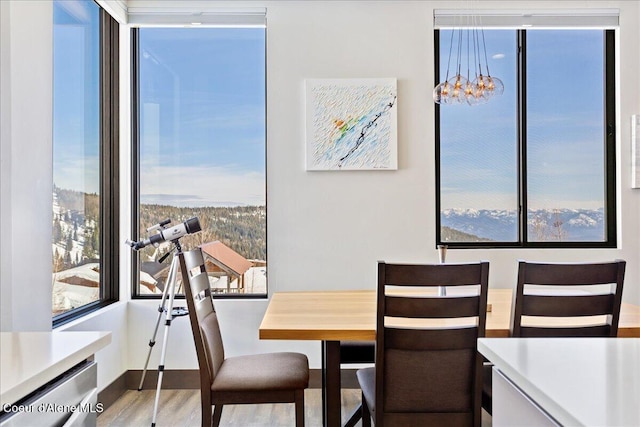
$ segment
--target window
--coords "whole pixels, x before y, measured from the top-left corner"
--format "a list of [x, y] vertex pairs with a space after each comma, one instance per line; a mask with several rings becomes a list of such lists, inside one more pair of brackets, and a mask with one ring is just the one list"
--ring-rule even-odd
[[52, 306], [53, 322], [55, 326], [109, 303], [117, 300], [118, 248], [116, 244], [118, 213], [117, 195], [118, 95], [117, 66], [118, 27], [116, 22], [94, 2], [53, 1], [54, 32], [53, 39], [53, 222], [52, 249], [53, 283]]
[[[134, 197], [134, 224], [138, 224], [136, 241], [156, 232], [147, 229], [169, 218], [171, 227], [196, 216], [203, 231], [183, 236], [180, 241], [183, 251], [202, 246], [213, 292], [218, 296], [266, 296], [266, 119], [265, 28], [156, 28], [147, 27], [133, 30], [133, 57], [136, 87], [134, 97], [134, 176], [139, 177]], [[171, 258], [172, 244], [165, 242], [158, 247], [150, 245], [134, 254], [134, 293], [139, 296], [160, 295], [164, 290]]]
[[[614, 31], [597, 29], [533, 29], [529, 30], [484, 30], [491, 74], [504, 80], [505, 94], [481, 105], [436, 105], [437, 243], [457, 247], [616, 247], [615, 178]], [[452, 30], [436, 30], [437, 80], [443, 79], [446, 72]]]

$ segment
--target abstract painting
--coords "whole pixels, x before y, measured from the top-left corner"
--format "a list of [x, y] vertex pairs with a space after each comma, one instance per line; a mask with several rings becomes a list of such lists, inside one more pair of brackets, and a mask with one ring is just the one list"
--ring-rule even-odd
[[397, 79], [387, 78], [385, 79], [311, 79], [306, 81], [306, 168], [311, 171], [332, 170], [397, 170]]

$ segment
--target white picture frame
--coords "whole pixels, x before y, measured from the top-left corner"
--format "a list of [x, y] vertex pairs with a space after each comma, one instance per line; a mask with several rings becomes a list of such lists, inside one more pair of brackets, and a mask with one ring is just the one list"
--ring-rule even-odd
[[305, 81], [306, 105], [306, 171], [355, 170], [397, 170], [397, 82], [395, 78], [380, 78], [378, 79], [309, 79]]

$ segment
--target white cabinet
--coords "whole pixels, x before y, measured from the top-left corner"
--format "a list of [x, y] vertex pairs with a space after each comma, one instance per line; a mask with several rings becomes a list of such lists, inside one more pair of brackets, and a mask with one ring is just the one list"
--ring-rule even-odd
[[29, 426], [61, 426], [66, 427], [95, 426], [100, 406], [97, 401], [97, 366], [93, 359], [93, 355], [111, 342], [111, 332], [67, 331], [69, 332], [0, 332], [0, 427]]
[[498, 370], [494, 366], [492, 377], [492, 403], [492, 427], [511, 427], [515, 426], [526, 427], [549, 427], [558, 425], [552, 418], [515, 385], [511, 382]]
[[0, 415], [0, 427], [47, 426], [61, 426], [65, 427], [78, 426], [88, 427], [96, 425], [98, 409], [97, 400], [97, 368], [95, 362], [85, 361], [39, 389], [24, 399], [8, 407], [16, 410], [12, 412], [7, 412]]
[[493, 426], [594, 426], [639, 427], [640, 421], [640, 339], [636, 338], [480, 338], [478, 342], [478, 351], [494, 364], [493, 383]]

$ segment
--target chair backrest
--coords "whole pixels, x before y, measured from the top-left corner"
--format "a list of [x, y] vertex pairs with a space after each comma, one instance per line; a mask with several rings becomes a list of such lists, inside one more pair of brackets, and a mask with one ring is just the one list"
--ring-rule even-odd
[[[617, 260], [613, 262], [599, 263], [532, 263], [519, 260], [517, 286], [513, 296], [511, 319], [511, 336], [516, 337], [615, 337], [617, 334], [626, 261]], [[601, 288], [608, 288], [604, 293]], [[597, 291], [589, 292], [590, 288]]]
[[217, 316], [211, 296], [209, 279], [205, 268], [205, 264], [201, 249], [198, 248], [184, 253], [184, 266], [181, 262], [181, 268], [190, 321], [196, 349], [201, 379], [201, 388], [209, 390], [224, 359], [224, 348]]
[[[375, 420], [376, 426], [391, 425], [481, 425], [482, 356], [477, 352], [477, 338], [485, 335], [489, 263], [422, 265], [390, 264], [378, 262], [378, 303], [376, 345], [376, 373]], [[473, 291], [456, 292], [454, 287], [475, 285]], [[437, 287], [447, 285], [447, 296], [438, 296]]]

